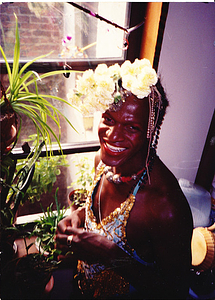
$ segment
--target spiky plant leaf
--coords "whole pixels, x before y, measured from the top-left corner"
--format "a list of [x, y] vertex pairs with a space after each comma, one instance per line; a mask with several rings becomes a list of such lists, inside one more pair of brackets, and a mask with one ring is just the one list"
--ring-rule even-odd
[[[20, 40], [18, 26], [18, 21], [15, 14], [16, 22], [15, 42], [13, 63], [12, 72], [6, 56], [1, 46], [0, 45], [0, 50], [5, 62], [9, 81], [9, 85], [6, 91], [6, 97], [14, 111], [20, 116], [20, 121], [22, 118], [22, 114], [24, 114], [33, 122], [38, 138], [37, 147], [41, 136], [44, 141], [45, 139], [46, 148], [52, 144], [51, 136], [56, 140], [61, 150], [60, 138], [61, 134], [60, 121], [59, 116], [62, 116], [75, 131], [74, 127], [65, 115], [52, 104], [50, 103], [49, 99], [54, 99], [72, 107], [72, 105], [62, 98], [56, 96], [40, 94], [39, 91], [38, 82], [46, 78], [65, 73], [84, 73], [80, 71], [70, 70], [58, 70], [45, 73], [39, 76], [34, 70], [27, 71], [34, 62], [45, 57], [50, 54], [41, 55], [28, 62], [19, 70], [20, 50]], [[57, 126], [59, 133], [55, 134], [53, 130], [47, 123], [49, 117]], [[5, 104], [5, 100], [3, 96], [0, 103], [1, 109]], [[30, 89], [34, 88], [35, 92], [31, 92]], [[19, 128], [19, 136], [20, 134], [21, 128]]]

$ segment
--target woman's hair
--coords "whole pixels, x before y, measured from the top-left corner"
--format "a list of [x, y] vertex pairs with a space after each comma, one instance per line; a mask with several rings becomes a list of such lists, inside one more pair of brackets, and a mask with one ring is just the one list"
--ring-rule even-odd
[[160, 106], [155, 108], [155, 117], [157, 120], [156, 125], [155, 123], [154, 135], [153, 137], [151, 146], [155, 149], [157, 148], [158, 141], [161, 127], [162, 123], [163, 123], [164, 117], [166, 113], [166, 108], [168, 107], [169, 103], [166, 94], [159, 78], [155, 86], [156, 86], [155, 95], [155, 102], [156, 102], [156, 98], [159, 99], [157, 102], [160, 100]]

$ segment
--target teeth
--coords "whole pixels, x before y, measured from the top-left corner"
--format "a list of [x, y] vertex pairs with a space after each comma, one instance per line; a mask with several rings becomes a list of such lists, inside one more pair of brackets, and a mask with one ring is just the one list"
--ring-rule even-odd
[[126, 148], [118, 147], [113, 146], [107, 143], [106, 144], [107, 146], [111, 151], [116, 152], [121, 152], [125, 150], [126, 150]]

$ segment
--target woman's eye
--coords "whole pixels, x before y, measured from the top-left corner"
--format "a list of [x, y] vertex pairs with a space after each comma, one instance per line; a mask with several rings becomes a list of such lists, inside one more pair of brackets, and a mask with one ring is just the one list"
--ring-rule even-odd
[[102, 117], [104, 118], [104, 123], [107, 124], [112, 124], [113, 122], [113, 121], [110, 117], [106, 116]]
[[136, 126], [129, 125], [128, 127], [127, 125], [127, 130], [131, 132], [135, 132], [139, 131], [139, 128]]

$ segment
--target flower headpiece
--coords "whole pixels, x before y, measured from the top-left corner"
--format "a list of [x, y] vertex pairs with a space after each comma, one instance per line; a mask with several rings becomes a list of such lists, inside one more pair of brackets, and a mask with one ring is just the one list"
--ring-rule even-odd
[[158, 78], [156, 72], [152, 67], [149, 60], [145, 59], [140, 60], [136, 59], [133, 64], [127, 60], [120, 66], [116, 64], [109, 67], [105, 64], [99, 64], [95, 70], [86, 70], [81, 77], [79, 74], [76, 84], [76, 88], [68, 93], [68, 98], [74, 106], [77, 106], [84, 115], [92, 113], [95, 111], [104, 111], [108, 109], [112, 109], [117, 110], [126, 99], [126, 92], [130, 92], [135, 95], [138, 99], [142, 99], [150, 95], [152, 86], [156, 85]]

